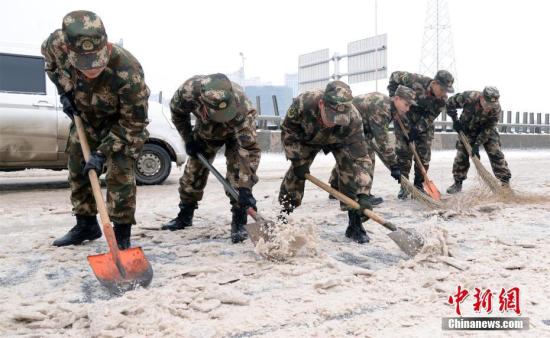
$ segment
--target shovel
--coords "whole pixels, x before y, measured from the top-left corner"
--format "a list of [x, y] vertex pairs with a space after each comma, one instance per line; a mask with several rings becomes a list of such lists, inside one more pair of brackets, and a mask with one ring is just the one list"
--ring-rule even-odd
[[[439, 208], [444, 207], [441, 201], [434, 200], [430, 196], [423, 193], [408, 180], [405, 176], [401, 175], [401, 181], [400, 183], [402, 187], [411, 193], [413, 198], [425, 204], [430, 207]], [[385, 162], [380, 150], [375, 142], [369, 140], [369, 144], [373, 149], [383, 163], [386, 167], [386, 168], [390, 170], [389, 164]]]
[[[410, 228], [405, 229], [400, 227], [398, 228], [393, 224], [385, 220], [371, 210], [365, 209], [364, 214], [381, 225], [392, 231], [388, 235], [399, 247], [403, 251], [410, 256], [415, 256], [420, 251], [424, 244], [424, 239], [418, 232]], [[305, 174], [306, 179], [327, 192], [352, 208], [359, 209], [360, 205], [354, 200], [333, 188], [310, 174]]]
[[[109, 247], [109, 252], [104, 254], [88, 256], [87, 259], [99, 282], [111, 292], [117, 294], [134, 288], [138, 285], [145, 287], [151, 283], [153, 276], [153, 271], [151, 266], [140, 247], [132, 248], [125, 250], [119, 250], [114, 233], [101, 191], [99, 181], [97, 174], [94, 170], [89, 170], [88, 175], [103, 227], [103, 231]], [[74, 116], [74, 120], [85, 160], [88, 161], [90, 156], [90, 150], [83, 125], [79, 116]]]
[[[272, 230], [274, 226], [274, 222], [265, 219], [256, 211], [251, 207], [247, 209], [247, 214], [251, 216], [255, 221], [255, 223], [248, 223], [244, 226], [247, 232], [254, 245], [256, 245], [259, 239], [263, 238], [265, 243], [271, 241]], [[227, 192], [236, 200], [238, 200], [238, 193], [235, 188], [230, 185], [229, 183], [202, 154], [198, 153], [197, 156], [203, 165], [209, 169], [219, 181]]]
[[398, 122], [400, 128], [409, 142], [409, 146], [414, 156], [417, 167], [419, 168], [424, 179], [423, 187], [427, 194], [433, 199], [437, 201], [441, 200], [441, 194], [433, 182], [429, 178], [426, 171], [416, 150], [415, 145], [411, 143], [408, 135], [405, 130], [405, 128], [398, 114], [395, 114], [396, 121]]

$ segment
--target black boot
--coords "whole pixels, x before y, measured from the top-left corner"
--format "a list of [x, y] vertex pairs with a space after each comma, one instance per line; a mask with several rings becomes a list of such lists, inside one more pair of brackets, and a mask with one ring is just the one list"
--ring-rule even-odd
[[174, 231], [179, 230], [192, 226], [192, 222], [194, 211], [197, 207], [197, 204], [190, 204], [180, 203], [179, 207], [180, 209], [179, 213], [178, 213], [177, 217], [162, 225], [161, 230], [167, 230]]
[[448, 188], [447, 191], [448, 194], [454, 194], [460, 192], [461, 192], [462, 188], [462, 181], [458, 180], [455, 179], [455, 183]]
[[94, 240], [100, 238], [102, 234], [101, 230], [98, 224], [96, 216], [88, 216], [76, 215], [77, 224], [66, 234], [62, 237], [57, 239], [53, 242], [53, 245], [58, 247], [72, 245], [79, 245], [86, 240]]
[[231, 211], [232, 211], [231, 235], [231, 243], [239, 243], [244, 241], [248, 236], [245, 227], [244, 227], [247, 221], [247, 214], [246, 209], [239, 207], [232, 207]]
[[128, 249], [131, 245], [130, 239], [131, 235], [131, 224], [119, 224], [115, 222], [114, 224], [114, 228], [115, 238], [116, 238], [119, 249], [122, 250]]
[[381, 204], [384, 201], [383, 198], [374, 196], [375, 195], [369, 194], [368, 197], [369, 202], [372, 206]]
[[397, 195], [398, 199], [405, 200], [409, 196], [409, 192], [402, 186], [401, 186], [400, 190]]
[[414, 186], [421, 192], [427, 195], [427, 193], [424, 189], [423, 185], [424, 181], [424, 179], [422, 175], [419, 175], [415, 174], [414, 181]]
[[348, 212], [349, 224], [346, 230], [345, 236], [360, 244], [368, 243], [370, 240], [362, 224], [361, 216], [354, 210], [349, 210]]

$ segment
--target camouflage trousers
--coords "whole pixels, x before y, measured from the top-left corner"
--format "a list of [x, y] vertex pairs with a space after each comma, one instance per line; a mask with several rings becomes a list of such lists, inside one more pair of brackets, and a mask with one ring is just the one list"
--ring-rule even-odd
[[[375, 152], [373, 148], [368, 145], [371, 143], [367, 143], [367, 152], [370, 162], [366, 161], [360, 163], [365, 165], [364, 170], [369, 174], [370, 178], [370, 184], [365, 188], [370, 195], [371, 188], [373, 183], [374, 176], [375, 162]], [[339, 190], [340, 188], [338, 180], [338, 168], [337, 164], [333, 167], [329, 181], [330, 185], [335, 189]]]
[[[106, 201], [109, 215], [112, 221], [121, 224], [135, 224], [136, 194], [136, 186], [134, 168], [134, 160], [131, 156], [126, 155], [124, 151], [110, 153], [106, 160], [106, 165], [107, 169], [106, 176], [107, 199]], [[90, 182], [87, 176], [83, 175], [82, 171], [85, 163], [79, 140], [77, 136], [76, 128], [73, 123], [71, 127], [67, 148], [68, 158], [69, 182], [71, 190], [71, 200], [73, 207], [73, 213], [76, 215], [93, 216], [97, 214], [97, 206], [93, 194]], [[85, 124], [86, 133], [92, 153], [99, 145], [104, 133], [99, 133]]]
[[[488, 140], [483, 145], [488, 155], [493, 172], [497, 178], [503, 181], [509, 181], [511, 177], [511, 173], [508, 167], [508, 165], [501, 150], [500, 136], [496, 130], [492, 129]], [[456, 146], [457, 152], [453, 165], [453, 174], [455, 181], [461, 181], [465, 180], [470, 166], [468, 153], [460, 140], [457, 140]], [[466, 135], [471, 145], [475, 142], [476, 136]]]
[[[397, 159], [402, 175], [408, 178], [414, 160], [414, 156], [402, 130], [397, 126], [394, 130], [396, 141], [395, 151], [396, 153]], [[433, 130], [429, 130], [418, 133], [417, 137], [414, 141], [414, 145], [424, 167], [428, 171], [431, 158], [431, 146], [434, 135]], [[419, 182], [423, 182], [423, 177], [420, 170], [416, 164], [415, 167], [415, 181]]]
[[[183, 174], [179, 181], [180, 185], [179, 188], [180, 202], [185, 204], [196, 205], [198, 201], [202, 200], [207, 182], [209, 173], [209, 170], [201, 163], [199, 159], [188, 157]], [[216, 154], [221, 147], [225, 145], [226, 169], [226, 179], [234, 189], [238, 189], [240, 161], [239, 154], [239, 147], [236, 138], [231, 138], [227, 140], [211, 140], [201, 139], [205, 147], [203, 155], [211, 164], [215, 158]], [[255, 174], [257, 166], [252, 165], [253, 176], [251, 179], [253, 185], [258, 182], [258, 178]], [[226, 192], [232, 206], [238, 206], [237, 201], [233, 199], [231, 195]]]
[[[339, 187], [339, 191], [351, 198], [355, 200], [358, 194], [368, 194], [371, 184], [371, 178], [367, 170], [372, 164], [370, 158], [364, 149], [359, 151], [355, 151], [343, 146], [341, 146], [330, 150], [335, 158], [338, 175], [337, 176], [337, 182], [334, 186]], [[305, 181], [296, 177], [293, 172], [294, 166], [308, 165], [308, 167], [312, 164], [318, 152], [322, 149], [321, 146], [303, 147], [304, 151], [299, 159], [294, 160], [286, 173], [280, 188], [278, 200], [282, 207], [286, 210], [292, 210], [301, 205], [304, 193]], [[343, 210], [348, 209], [342, 204], [340, 205]]]

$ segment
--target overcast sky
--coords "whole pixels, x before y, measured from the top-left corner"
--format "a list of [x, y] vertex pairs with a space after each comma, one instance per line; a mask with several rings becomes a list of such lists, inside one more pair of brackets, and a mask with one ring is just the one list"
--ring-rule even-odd
[[[71, 10], [84, 9], [94, 11], [102, 18], [111, 41], [116, 42], [123, 37], [125, 47], [139, 59], [145, 71], [146, 81], [154, 92], [162, 90], [170, 96], [180, 83], [192, 75], [219, 72], [230, 73], [238, 69], [241, 63], [239, 52], [243, 52], [246, 58], [245, 67], [247, 77], [258, 76], [275, 84], [283, 84], [283, 74], [297, 72], [298, 55], [329, 47], [331, 52], [345, 53], [347, 43], [374, 35], [374, 0], [352, 1], [303, 1], [295, 0], [259, 1], [229, 0], [191, 1], [64, 1], [45, 0], [29, 1], [3, 1], [0, 13], [0, 41], [21, 42], [39, 45], [52, 31], [61, 26], [62, 17]], [[548, 84], [550, 55], [548, 46], [550, 27], [548, 1], [449, 0], [449, 4], [457, 70], [458, 90], [480, 90], [487, 84], [499, 87], [503, 109], [550, 113], [546, 104], [550, 89]], [[378, 34], [388, 33], [388, 71], [401, 70], [418, 72], [427, 0], [378, 0]], [[352, 87], [355, 95], [374, 90], [374, 83]], [[379, 81], [379, 91], [386, 93], [387, 78]]]

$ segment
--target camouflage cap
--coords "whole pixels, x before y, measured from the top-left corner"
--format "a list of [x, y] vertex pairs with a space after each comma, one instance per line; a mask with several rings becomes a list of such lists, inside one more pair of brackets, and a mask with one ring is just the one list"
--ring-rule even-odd
[[496, 87], [490, 86], [486, 86], [488, 87], [485, 87], [482, 94], [485, 101], [485, 105], [489, 108], [495, 108], [499, 107], [499, 99], [500, 95], [498, 90]]
[[443, 86], [448, 93], [454, 93], [453, 82], [454, 84], [454, 79], [451, 73], [445, 70], [439, 70], [436, 75], [434, 79], [442, 86]]
[[323, 97], [326, 109], [325, 114], [328, 120], [333, 123], [344, 126], [350, 124], [350, 113], [352, 106], [353, 95], [350, 87], [345, 83], [341, 81], [332, 81], [327, 84]]
[[107, 35], [103, 24], [100, 18], [95, 13], [88, 11], [81, 10], [74, 11], [66, 15], [63, 19], [62, 30], [68, 50], [68, 58], [70, 63], [76, 68], [83, 70], [105, 67], [109, 60], [109, 51], [107, 45]]
[[234, 118], [237, 114], [235, 99], [231, 82], [226, 75], [219, 73], [215, 73], [204, 77], [201, 81], [201, 100], [207, 108], [208, 117], [214, 121], [219, 122], [227, 122]]
[[414, 90], [408, 87], [401, 85], [399, 85], [396, 90], [395, 92], [395, 96], [397, 96], [403, 99], [412, 105], [417, 106], [416, 98], [416, 94]]

